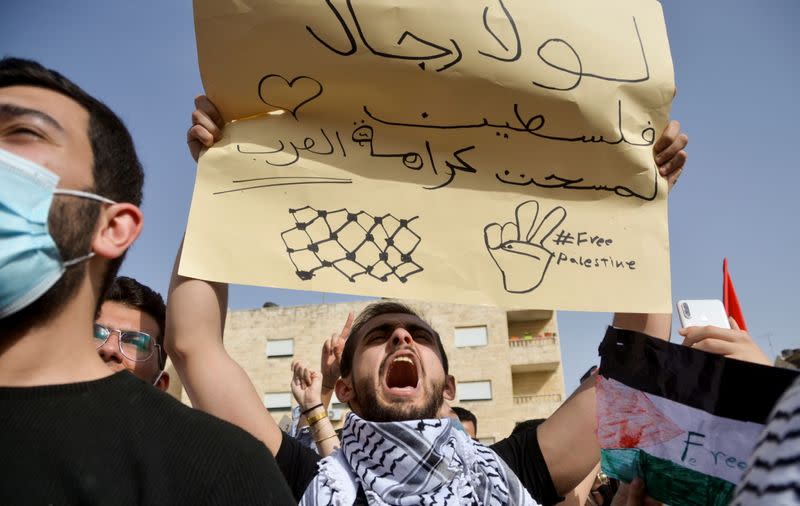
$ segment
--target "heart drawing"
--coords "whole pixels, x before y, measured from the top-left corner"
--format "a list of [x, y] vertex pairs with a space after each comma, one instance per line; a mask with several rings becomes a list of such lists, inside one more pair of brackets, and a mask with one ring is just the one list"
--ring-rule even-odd
[[260, 99], [267, 105], [288, 111], [297, 119], [297, 112], [301, 107], [320, 96], [323, 90], [322, 84], [315, 79], [307, 76], [298, 76], [290, 81], [281, 75], [269, 74], [261, 79], [258, 86]]

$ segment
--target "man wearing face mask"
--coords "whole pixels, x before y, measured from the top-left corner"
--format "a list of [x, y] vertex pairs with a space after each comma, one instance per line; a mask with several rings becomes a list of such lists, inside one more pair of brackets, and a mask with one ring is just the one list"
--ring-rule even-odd
[[236, 427], [190, 408], [125, 372], [114, 372], [99, 358], [96, 344], [90, 338], [99, 301], [114, 278], [125, 252], [139, 234], [142, 225], [141, 200], [143, 173], [127, 128], [110, 109], [59, 74], [31, 61], [8, 58], [0, 60], [0, 414], [0, 477], [0, 504], [288, 504], [292, 498], [274, 461], [262, 443]]
[[95, 323], [93, 336], [98, 353], [108, 367], [115, 371], [127, 370], [139, 378], [152, 384], [162, 391], [166, 391], [169, 386], [169, 375], [164, 369], [166, 354], [163, 347], [166, 309], [162, 296], [150, 288], [129, 277], [120, 276], [115, 279], [106, 295]]

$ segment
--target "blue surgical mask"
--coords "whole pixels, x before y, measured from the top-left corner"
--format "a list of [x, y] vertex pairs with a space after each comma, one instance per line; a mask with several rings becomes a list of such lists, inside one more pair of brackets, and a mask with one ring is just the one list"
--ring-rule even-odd
[[48, 229], [48, 216], [54, 194], [69, 195], [114, 204], [112, 200], [93, 194], [76, 190], [56, 189], [60, 177], [47, 169], [0, 148], [0, 319], [13, 314], [28, 306], [40, 297], [62, 277], [66, 268], [91, 258], [95, 254], [91, 251], [86, 255], [64, 261]]
[[456, 418], [450, 418], [452, 426], [456, 429], [461, 431], [465, 433], [467, 433], [460, 419]]

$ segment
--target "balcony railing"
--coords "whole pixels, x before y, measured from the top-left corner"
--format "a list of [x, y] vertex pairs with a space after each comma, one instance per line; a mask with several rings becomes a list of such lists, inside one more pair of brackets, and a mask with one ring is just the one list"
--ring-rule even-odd
[[509, 339], [508, 343], [510, 347], [523, 347], [536, 346], [553, 345], [557, 342], [555, 337], [536, 337], [531, 339]]
[[549, 402], [562, 402], [562, 394], [534, 394], [532, 395], [513, 395], [513, 401], [515, 405], [519, 405], [536, 403]]

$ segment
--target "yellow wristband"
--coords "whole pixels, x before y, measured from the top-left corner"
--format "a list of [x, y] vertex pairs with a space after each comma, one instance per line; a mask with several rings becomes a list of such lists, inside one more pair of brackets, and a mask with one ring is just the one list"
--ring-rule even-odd
[[312, 426], [321, 420], [327, 417], [328, 416], [326, 411], [323, 411], [315, 415], [307, 416], [307, 419], [309, 426]]
[[335, 433], [331, 435], [320, 439], [315, 441], [316, 444], [319, 444], [324, 441], [332, 438], [339, 437]]

